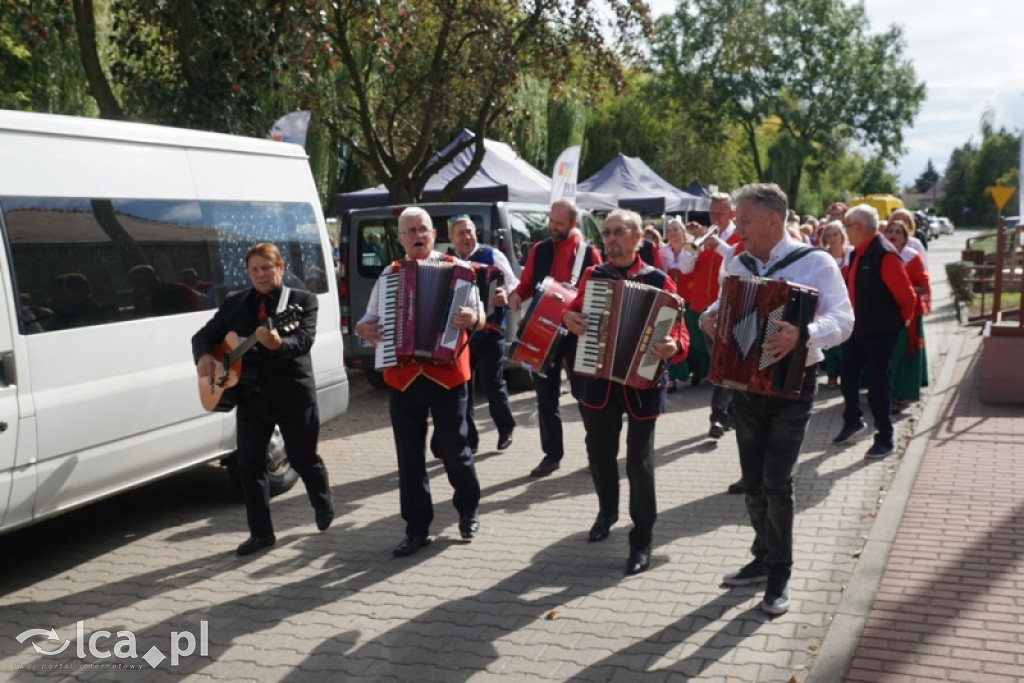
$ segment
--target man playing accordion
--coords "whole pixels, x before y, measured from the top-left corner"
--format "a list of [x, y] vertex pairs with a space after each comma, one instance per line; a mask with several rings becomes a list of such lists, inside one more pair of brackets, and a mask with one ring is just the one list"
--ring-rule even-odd
[[[842, 343], [852, 333], [853, 313], [840, 272], [833, 258], [824, 250], [808, 249], [787, 235], [785, 228], [788, 206], [786, 194], [775, 184], [754, 184], [741, 187], [734, 195], [737, 231], [745, 246], [746, 257], [731, 260], [725, 276], [754, 276], [784, 280], [819, 290], [815, 314], [805, 331], [783, 320], [777, 323], [778, 331], [765, 337], [760, 351], [775, 364], [792, 352], [802, 336], [807, 340], [806, 371], [798, 396], [790, 397], [736, 391], [732, 403], [746, 506], [755, 536], [751, 550], [755, 559], [741, 569], [725, 576], [724, 583], [734, 587], [767, 581], [762, 609], [771, 616], [785, 613], [790, 607], [789, 581], [792, 569], [794, 503], [793, 474], [816, 392], [816, 366], [823, 358], [823, 350]], [[716, 334], [721, 297], [701, 317], [701, 328], [714, 338]]]
[[[603, 541], [618, 518], [619, 500], [619, 475], [617, 461], [623, 413], [628, 417], [626, 444], [626, 468], [630, 491], [629, 511], [634, 525], [629, 537], [630, 550], [625, 569], [627, 576], [642, 572], [649, 568], [653, 526], [656, 518], [653, 449], [656, 419], [665, 411], [667, 384], [667, 360], [682, 360], [688, 347], [688, 335], [681, 319], [681, 303], [677, 303], [675, 323], [663, 338], [651, 340], [651, 355], [663, 362], [651, 388], [627, 388], [624, 384], [577, 374], [579, 408], [586, 431], [586, 446], [590, 470], [598, 496], [599, 512], [589, 535], [590, 542]], [[645, 264], [636, 254], [642, 239], [642, 224], [640, 216], [634, 212], [620, 209], [611, 212], [606, 218], [602, 234], [607, 262], [586, 270], [581, 280], [580, 291], [569, 310], [563, 316], [563, 324], [573, 335], [582, 336], [588, 331], [587, 318], [582, 311], [589, 282], [602, 278], [629, 280], [674, 293], [676, 284], [665, 273]]]
[[[429, 414], [433, 419], [434, 433], [430, 443], [434, 456], [441, 460], [454, 489], [453, 504], [459, 514], [459, 531], [463, 539], [472, 540], [479, 528], [477, 509], [480, 497], [480, 487], [467, 434], [467, 384], [471, 375], [470, 370], [467, 331], [483, 329], [485, 318], [475, 287], [471, 287], [464, 305], [453, 312], [451, 324], [460, 330], [455, 360], [451, 365], [433, 364], [425, 360], [414, 359], [386, 368], [383, 375], [389, 394], [389, 408], [398, 459], [401, 516], [406, 523], [406, 535], [393, 551], [394, 556], [408, 556], [431, 542], [429, 531], [434, 515], [425, 460]], [[406, 259], [456, 262], [465, 266], [469, 264], [433, 250], [435, 235], [430, 215], [420, 207], [409, 207], [400, 214], [398, 221], [398, 238], [406, 253]], [[399, 267], [397, 263], [385, 269], [372, 291], [366, 313], [355, 326], [357, 335], [376, 345], [386, 338], [378, 311], [381, 281]]]

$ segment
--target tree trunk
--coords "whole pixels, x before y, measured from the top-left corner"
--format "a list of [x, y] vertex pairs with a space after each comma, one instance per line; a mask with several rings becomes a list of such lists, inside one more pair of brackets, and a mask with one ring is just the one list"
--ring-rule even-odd
[[96, 31], [92, 0], [73, 0], [73, 9], [75, 17], [76, 30], [82, 62], [89, 86], [89, 91], [96, 101], [103, 119], [125, 120], [124, 113], [111, 88], [99, 61], [96, 40]]

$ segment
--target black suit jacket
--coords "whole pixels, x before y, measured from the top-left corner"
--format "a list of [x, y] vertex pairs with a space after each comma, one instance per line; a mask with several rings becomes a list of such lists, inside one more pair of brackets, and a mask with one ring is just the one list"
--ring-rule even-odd
[[[284, 346], [275, 354], [257, 342], [248, 354], [259, 354], [253, 360], [258, 363], [258, 373], [255, 385], [259, 387], [260, 395], [271, 403], [309, 404], [316, 402], [316, 389], [310, 352], [315, 339], [318, 303], [316, 296], [307, 291], [290, 289], [288, 305], [298, 304], [302, 309], [299, 326], [292, 332], [280, 333]], [[251, 301], [256, 294], [253, 288], [230, 292], [212, 318], [192, 337], [192, 351], [195, 362], [204, 354], [211, 352], [232, 330], [243, 338], [253, 334], [258, 325]]]

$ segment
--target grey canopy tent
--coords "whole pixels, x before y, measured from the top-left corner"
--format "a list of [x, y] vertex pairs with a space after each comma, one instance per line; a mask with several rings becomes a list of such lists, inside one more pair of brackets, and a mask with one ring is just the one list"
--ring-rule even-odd
[[675, 187], [658, 175], [640, 159], [619, 154], [598, 172], [578, 185], [580, 193], [593, 192], [617, 196], [619, 207], [649, 214], [679, 213], [708, 210], [711, 201], [706, 197], [699, 197]]
[[[485, 156], [478, 171], [450, 201], [501, 201], [521, 203], [549, 204], [552, 182], [550, 178], [524, 160], [507, 144], [485, 138]], [[474, 151], [472, 145], [463, 150], [429, 179], [423, 193], [423, 201], [441, 201], [443, 191], [450, 181], [464, 171], [470, 164]], [[352, 209], [392, 205], [390, 194], [384, 184], [372, 188], [336, 195], [336, 210], [340, 213]], [[607, 210], [616, 207], [616, 198], [608, 195], [588, 194], [576, 197], [580, 205], [590, 209]], [[437, 155], [444, 156], [456, 144], [474, 137], [472, 131], [464, 130]]]

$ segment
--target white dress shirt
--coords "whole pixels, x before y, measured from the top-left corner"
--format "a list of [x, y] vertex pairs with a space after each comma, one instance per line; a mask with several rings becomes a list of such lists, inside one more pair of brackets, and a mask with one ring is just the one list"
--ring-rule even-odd
[[[817, 249], [774, 273], [770, 277], [818, 289], [818, 298], [815, 318], [808, 326], [808, 350], [806, 366], [823, 361], [825, 349], [841, 344], [851, 335], [854, 322], [854, 315], [845, 283], [834, 258], [825, 250]], [[756, 265], [759, 277], [780, 260], [796, 249], [807, 245], [786, 235], [771, 249], [768, 261], [763, 263], [747, 251]], [[725, 275], [749, 276], [753, 275], [737, 257], [729, 263]], [[717, 312], [721, 303], [721, 292], [719, 299], [708, 308], [708, 312]]]

